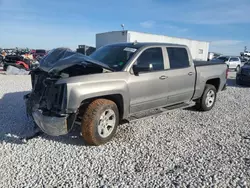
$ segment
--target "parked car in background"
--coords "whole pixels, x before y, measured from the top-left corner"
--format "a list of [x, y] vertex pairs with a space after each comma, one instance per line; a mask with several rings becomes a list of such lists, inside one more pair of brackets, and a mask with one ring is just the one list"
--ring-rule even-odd
[[12, 50], [11, 55], [6, 55], [3, 60], [3, 70], [6, 71], [8, 66], [12, 66], [23, 69], [28, 70], [29, 70], [37, 65], [36, 60], [41, 56], [36, 56], [36, 59], [33, 58], [33, 54], [29, 53], [30, 52], [25, 49], [14, 49], [16, 50]]
[[237, 72], [239, 71], [242, 65], [241, 59], [239, 57], [235, 56], [219, 56], [217, 59], [222, 61], [226, 63], [229, 69], [233, 69]]
[[31, 50], [31, 52], [30, 52], [33, 56], [34, 60], [35, 59], [45, 56], [47, 52], [45, 51], [47, 50], [41, 49], [37, 49], [35, 50]]
[[74, 52], [67, 49], [57, 49], [53, 50], [44, 58], [40, 62], [40, 66], [36, 69], [31, 71], [32, 92], [24, 96], [28, 113], [43, 132], [53, 136], [57, 136], [66, 134], [72, 130], [75, 121], [81, 122], [81, 128], [82, 136], [87, 143], [93, 145], [99, 145], [108, 142], [115, 134], [118, 124], [125, 120], [131, 121], [166, 112], [173, 109], [190, 107], [195, 105], [198, 110], [203, 111], [208, 111], [212, 109], [216, 100], [217, 93], [226, 88], [227, 75], [228, 71], [226, 64], [221, 62], [194, 61], [188, 47], [183, 45], [155, 43], [118, 43], [101, 47], [89, 56]]
[[244, 51], [243, 54], [243, 56], [250, 56], [250, 51]]
[[241, 56], [237, 56], [240, 58], [242, 66], [248, 61], [248, 58]]
[[250, 86], [250, 61], [247, 62], [243, 65], [238, 73], [237, 72], [236, 79], [236, 84], [241, 85], [245, 85]]
[[210, 61], [216, 58], [221, 55], [223, 55], [218, 53], [213, 52], [209, 52], [208, 55], [208, 61]]

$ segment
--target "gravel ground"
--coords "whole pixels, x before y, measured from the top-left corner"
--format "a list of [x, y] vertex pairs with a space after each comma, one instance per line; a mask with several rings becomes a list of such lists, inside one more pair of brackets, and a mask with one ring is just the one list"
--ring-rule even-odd
[[250, 88], [238, 87], [233, 79], [229, 79], [229, 86], [227, 90], [219, 94], [216, 105], [213, 110], [205, 113], [198, 112], [191, 109], [187, 110], [176, 110], [167, 114], [120, 126], [114, 139], [107, 144], [97, 147], [85, 146], [82, 140], [75, 133], [67, 136], [57, 137], [52, 137], [44, 135], [30, 140], [25, 144], [19, 139], [32, 133], [32, 123], [26, 118], [24, 104], [22, 98], [31, 88], [29, 76], [10, 76], [0, 75], [0, 159], [0, 187], [221, 187], [250, 187], [250, 117], [249, 113], [250, 95]]

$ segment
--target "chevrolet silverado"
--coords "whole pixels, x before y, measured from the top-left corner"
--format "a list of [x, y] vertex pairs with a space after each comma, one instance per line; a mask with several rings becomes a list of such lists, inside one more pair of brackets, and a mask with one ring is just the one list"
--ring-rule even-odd
[[159, 43], [139, 43], [121, 43], [113, 44], [101, 47], [92, 54], [88, 56], [63, 48], [57, 48], [49, 52], [46, 56], [41, 59], [39, 67], [31, 71], [32, 92], [24, 96], [28, 113], [33, 119], [36, 125], [44, 132], [49, 135], [55, 136], [64, 135], [70, 132], [75, 124], [80, 124], [81, 128], [81, 135], [87, 144], [94, 145], [99, 145], [108, 142], [115, 134], [118, 125], [123, 122], [128, 122], [155, 115], [179, 108], [186, 108], [194, 105], [198, 110], [205, 111], [211, 110], [215, 104], [217, 93], [226, 89], [227, 72], [227, 65], [223, 62], [219, 62], [193, 61], [188, 46], [182, 45]]

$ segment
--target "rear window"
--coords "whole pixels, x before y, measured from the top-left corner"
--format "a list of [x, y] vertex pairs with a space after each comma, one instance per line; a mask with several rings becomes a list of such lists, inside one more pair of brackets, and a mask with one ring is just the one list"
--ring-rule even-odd
[[189, 67], [190, 63], [189, 65], [189, 60], [187, 50], [184, 48], [171, 47], [167, 47], [168, 56], [169, 56], [170, 65], [170, 69], [174, 69], [183, 68]]
[[239, 59], [237, 58], [231, 58], [230, 61], [239, 61]]

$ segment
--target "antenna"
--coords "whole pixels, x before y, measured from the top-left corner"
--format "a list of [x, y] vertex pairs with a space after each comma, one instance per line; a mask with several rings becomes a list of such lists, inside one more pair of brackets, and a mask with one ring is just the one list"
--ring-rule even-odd
[[124, 32], [124, 29], [125, 25], [123, 24], [121, 24], [121, 26]]

